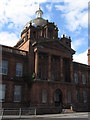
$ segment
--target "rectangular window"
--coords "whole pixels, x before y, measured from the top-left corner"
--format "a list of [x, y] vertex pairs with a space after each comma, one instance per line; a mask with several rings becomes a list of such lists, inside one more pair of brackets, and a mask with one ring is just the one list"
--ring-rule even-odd
[[69, 91], [67, 95], [67, 102], [70, 103], [71, 103], [71, 92]]
[[76, 101], [79, 102], [79, 92], [80, 91], [76, 90]]
[[8, 61], [2, 60], [2, 62], [0, 62], [0, 74], [7, 75], [8, 73]]
[[15, 86], [14, 89], [14, 102], [20, 102], [21, 100], [21, 86]]
[[83, 91], [83, 102], [86, 103], [87, 103], [87, 95], [86, 91]]
[[42, 103], [46, 103], [47, 101], [47, 93], [45, 89], [43, 89], [42, 92]]
[[5, 95], [6, 85], [2, 84], [0, 84], [0, 102], [4, 102], [5, 100]]
[[22, 68], [22, 63], [17, 63], [16, 66], [16, 76], [21, 77], [22, 77], [22, 72], [23, 66]]
[[86, 75], [84, 74], [82, 74], [82, 83], [85, 84], [86, 84]]

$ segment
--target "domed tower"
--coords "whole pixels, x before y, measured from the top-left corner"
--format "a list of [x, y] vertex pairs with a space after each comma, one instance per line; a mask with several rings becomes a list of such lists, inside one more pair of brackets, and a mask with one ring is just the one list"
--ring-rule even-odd
[[58, 30], [57, 26], [53, 23], [51, 22], [47, 22], [49, 21], [42, 18], [43, 14], [43, 12], [40, 7], [39, 5], [39, 9], [35, 12], [36, 16], [36, 18], [31, 20], [28, 22], [26, 24], [23, 29], [21, 33], [21, 37], [19, 41], [18, 42], [15, 47], [20, 48], [18, 49], [22, 49], [28, 51], [29, 51], [29, 42], [33, 44], [35, 42], [41, 41], [44, 40], [42, 41], [49, 39], [47, 40], [56, 39], [58, 38]]

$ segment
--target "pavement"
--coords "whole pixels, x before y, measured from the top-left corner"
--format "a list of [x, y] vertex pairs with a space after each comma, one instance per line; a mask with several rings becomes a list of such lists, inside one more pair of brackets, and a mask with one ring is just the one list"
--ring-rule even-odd
[[70, 113], [56, 114], [52, 114], [40, 115], [36, 115], [36, 116], [34, 115], [30, 116], [32, 115], [28, 116], [2, 116], [4, 117], [0, 119], [2, 120], [90, 120], [90, 119], [88, 119], [88, 112], [78, 112], [76, 113]]
[[34, 116], [36, 115], [28, 116], [5, 116], [2, 118], [0, 119], [5, 120], [43, 120], [41, 119], [45, 120], [90, 120], [90, 119], [88, 119], [88, 112], [79, 112], [75, 113], [70, 113], [56, 114], [50, 114], [42, 115], [38, 115]]

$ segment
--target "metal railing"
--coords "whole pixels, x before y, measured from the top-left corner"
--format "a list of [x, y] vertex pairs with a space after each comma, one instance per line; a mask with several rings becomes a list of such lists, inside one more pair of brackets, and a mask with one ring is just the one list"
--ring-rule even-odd
[[4, 119], [13, 118], [29, 118], [33, 116], [34, 118], [36, 115], [36, 108], [11, 108], [13, 109], [9, 108], [4, 108], [0, 109], [0, 118], [6, 118]]

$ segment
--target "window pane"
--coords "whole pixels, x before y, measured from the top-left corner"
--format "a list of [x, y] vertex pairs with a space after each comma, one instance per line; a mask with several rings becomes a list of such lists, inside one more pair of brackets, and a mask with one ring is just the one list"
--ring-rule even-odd
[[17, 63], [16, 66], [16, 76], [17, 76], [21, 77], [22, 75], [22, 63]]
[[74, 73], [74, 80], [77, 85], [78, 83], [78, 74], [76, 73]]
[[83, 91], [83, 102], [86, 103], [87, 101], [87, 95], [86, 91]]
[[67, 95], [69, 96], [67, 96], [68, 98], [67, 97], [68, 103], [71, 103], [71, 92], [69, 91]]
[[42, 103], [46, 103], [47, 101], [47, 93], [45, 89], [43, 90], [42, 91]]
[[0, 74], [7, 75], [8, 71], [8, 61], [2, 60], [4, 61], [0, 62]]
[[20, 102], [21, 100], [21, 86], [15, 86], [14, 89], [14, 102]]
[[79, 92], [80, 91], [76, 90], [76, 101], [79, 101]]
[[82, 75], [82, 83], [85, 84], [86, 84], [86, 77], [83, 73]]

